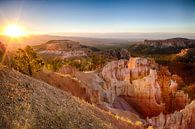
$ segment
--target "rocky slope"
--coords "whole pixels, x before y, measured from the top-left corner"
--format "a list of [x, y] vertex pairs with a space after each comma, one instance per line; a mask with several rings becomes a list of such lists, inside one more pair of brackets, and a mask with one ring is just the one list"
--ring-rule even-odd
[[42, 129], [88, 129], [122, 129], [120, 128], [127, 129], [142, 128], [141, 125], [137, 125], [129, 123], [121, 119], [117, 119], [112, 115], [105, 112], [91, 105], [72, 96], [66, 92], [57, 89], [47, 84], [27, 76], [13, 70], [11, 70], [1, 65], [0, 66], [0, 120], [0, 128], [14, 129], [15, 128], [26, 128], [33, 129], [37, 128]]

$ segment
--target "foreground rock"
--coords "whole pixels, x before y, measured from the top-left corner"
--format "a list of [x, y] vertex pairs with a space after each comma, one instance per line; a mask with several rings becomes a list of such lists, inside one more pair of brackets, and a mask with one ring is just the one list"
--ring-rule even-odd
[[195, 101], [192, 101], [192, 103], [186, 106], [183, 110], [174, 112], [173, 114], [169, 114], [167, 115], [161, 114], [157, 117], [153, 117], [153, 118], [147, 120], [148, 122], [156, 128], [163, 129], [194, 129], [195, 127]]
[[36, 128], [43, 129], [103, 129], [130, 129], [142, 128], [141, 126], [131, 124], [119, 119], [116, 119], [113, 115], [109, 114], [74, 97], [67, 93], [57, 89], [47, 84], [37, 80], [29, 77], [0, 65], [0, 128], [12, 129], [19, 128], [38, 129]]

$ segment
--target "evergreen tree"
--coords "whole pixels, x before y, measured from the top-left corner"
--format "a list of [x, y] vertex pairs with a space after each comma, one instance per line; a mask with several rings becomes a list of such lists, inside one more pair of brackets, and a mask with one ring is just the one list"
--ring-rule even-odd
[[26, 46], [25, 49], [18, 49], [14, 55], [14, 65], [13, 67], [17, 70], [23, 73], [27, 74], [31, 76], [34, 73], [32, 72], [36, 72], [39, 71], [44, 64], [42, 60], [39, 58], [38, 58], [37, 54], [33, 49], [32, 47], [28, 46]]

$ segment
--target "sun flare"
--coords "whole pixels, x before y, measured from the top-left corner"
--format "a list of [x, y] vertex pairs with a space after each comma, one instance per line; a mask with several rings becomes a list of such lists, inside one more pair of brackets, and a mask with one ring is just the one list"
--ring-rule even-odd
[[5, 28], [5, 32], [3, 33], [7, 36], [12, 37], [18, 37], [25, 36], [25, 32], [24, 31], [19, 25], [15, 24], [11, 24], [9, 25]]

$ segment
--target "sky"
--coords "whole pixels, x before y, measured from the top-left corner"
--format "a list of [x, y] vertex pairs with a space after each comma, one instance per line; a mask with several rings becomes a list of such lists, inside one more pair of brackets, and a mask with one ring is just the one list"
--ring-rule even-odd
[[157, 33], [184, 33], [195, 34], [195, 0], [0, 0], [0, 29], [1, 29], [8, 24], [16, 23], [24, 27], [29, 33], [38, 34], [53, 34], [90, 33]]

